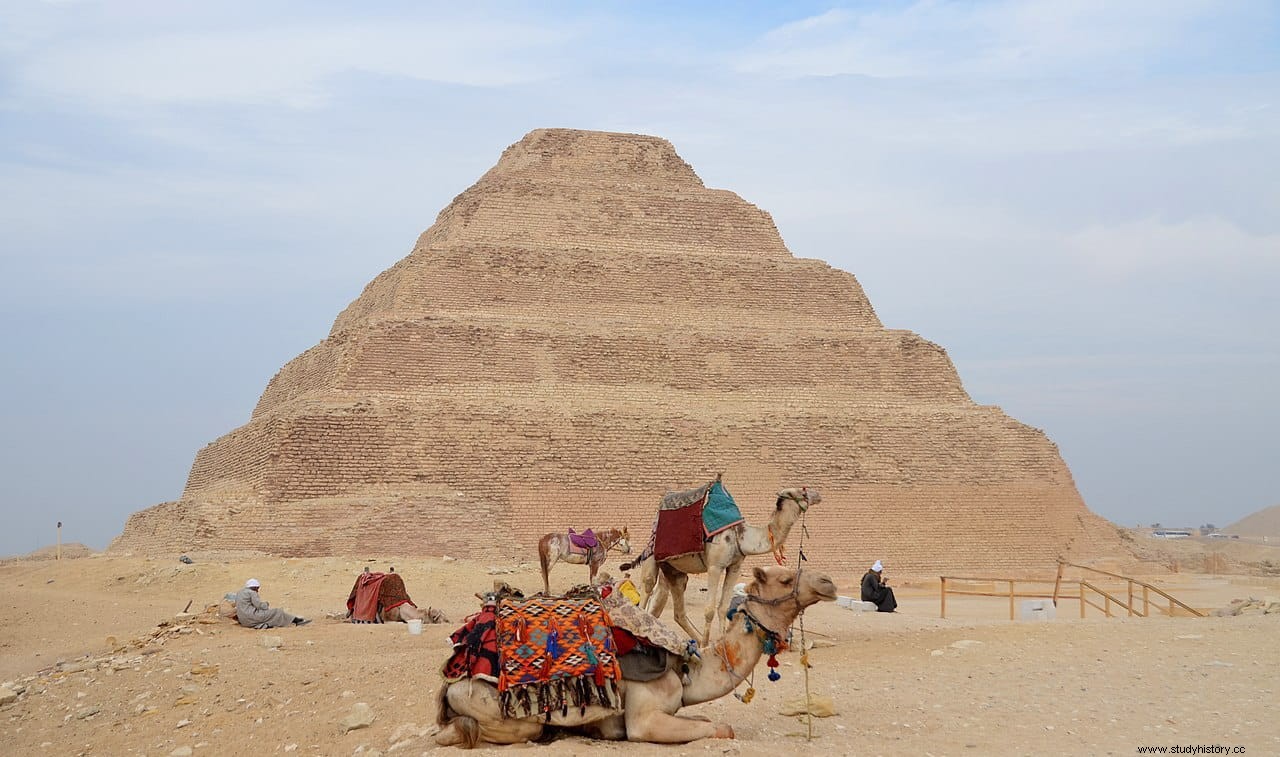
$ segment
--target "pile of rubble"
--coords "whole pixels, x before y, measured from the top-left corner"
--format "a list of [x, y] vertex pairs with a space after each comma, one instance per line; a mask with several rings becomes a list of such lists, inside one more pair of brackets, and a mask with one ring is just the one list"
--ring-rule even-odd
[[217, 634], [217, 629], [201, 627], [215, 624], [226, 625], [228, 621], [218, 613], [218, 605], [211, 605], [200, 613], [180, 612], [171, 619], [162, 620], [155, 629], [140, 637], [121, 643], [113, 636], [106, 637], [106, 646], [111, 650], [104, 654], [88, 654], [73, 660], [61, 660], [54, 665], [27, 676], [0, 684], [0, 706], [15, 702], [34, 685], [76, 673], [102, 670], [114, 672], [138, 667], [145, 657], [158, 653], [168, 639], [189, 634]]
[[1247, 599], [1235, 599], [1226, 607], [1216, 610], [1213, 614], [1220, 617], [1247, 615], [1280, 614], [1280, 599], [1272, 597], [1261, 599], [1251, 597]]

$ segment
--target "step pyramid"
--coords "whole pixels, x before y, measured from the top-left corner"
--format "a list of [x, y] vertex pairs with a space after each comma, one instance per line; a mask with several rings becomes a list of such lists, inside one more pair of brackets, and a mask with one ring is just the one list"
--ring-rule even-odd
[[406, 257], [375, 278], [335, 321], [327, 339], [288, 362], [268, 384], [248, 422], [198, 451], [181, 499], [134, 513], [112, 548], [152, 552], [255, 549], [283, 555], [434, 554], [536, 561], [535, 540], [547, 531], [627, 525], [642, 544], [664, 491], [698, 486], [720, 472], [750, 523], [765, 524], [780, 488], [808, 485], [824, 496], [807, 517], [806, 555], [815, 566], [858, 572], [880, 557], [898, 573], [1052, 569], [1057, 556], [1079, 559], [1119, 550], [1115, 527], [1087, 510], [1057, 449], [1043, 432], [971, 400], [944, 349], [908, 331], [884, 328], [853, 274], [791, 255], [768, 214], [729, 191], [708, 189], [667, 140], [639, 135], [542, 128], [507, 149], [494, 167], [447, 206]]

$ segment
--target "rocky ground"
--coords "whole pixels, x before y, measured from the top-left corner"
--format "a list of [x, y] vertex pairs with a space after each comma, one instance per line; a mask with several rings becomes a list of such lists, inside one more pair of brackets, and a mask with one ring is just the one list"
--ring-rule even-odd
[[[385, 571], [389, 562], [342, 558], [284, 559], [250, 555], [195, 554], [189, 566], [171, 558], [97, 557], [56, 561], [16, 561], [0, 565], [4, 622], [0, 629], [0, 701], [0, 738], [8, 755], [418, 754], [437, 751], [429, 736], [448, 634], [477, 604], [473, 594], [500, 578], [532, 590], [541, 582], [533, 567], [434, 559], [392, 560], [419, 604], [440, 607], [455, 621], [412, 637], [404, 625], [354, 626], [326, 616], [340, 611], [355, 575], [366, 565]], [[922, 581], [901, 586], [899, 614], [862, 614], [829, 603], [809, 609], [804, 622], [812, 663], [807, 686], [836, 712], [813, 721], [811, 739], [803, 716], [783, 714], [805, 694], [805, 677], [796, 652], [781, 654], [783, 679], [770, 684], [761, 665], [754, 700], [746, 705], [731, 696], [689, 711], [734, 724], [738, 739], [671, 747], [566, 739], [525, 748], [552, 754], [916, 755], [1135, 754], [1141, 746], [1223, 745], [1254, 754], [1280, 754], [1280, 725], [1274, 715], [1280, 666], [1280, 615], [1254, 611], [1229, 617], [1105, 618], [1095, 610], [1079, 620], [1078, 605], [1065, 601], [1053, 622], [1009, 622], [1007, 600], [975, 597], [949, 599], [947, 620], [939, 618], [938, 584]], [[200, 612], [251, 576], [261, 579], [266, 600], [316, 620], [304, 627], [252, 632]], [[1277, 578], [1181, 574], [1154, 580], [1195, 607], [1217, 609], [1249, 596], [1264, 600], [1280, 594]], [[562, 588], [586, 576], [577, 566], [558, 566], [552, 585]], [[857, 575], [835, 576], [844, 593], [855, 594]], [[506, 754], [513, 748], [478, 750], [479, 754]], [[695, 608], [705, 595], [690, 589]]]

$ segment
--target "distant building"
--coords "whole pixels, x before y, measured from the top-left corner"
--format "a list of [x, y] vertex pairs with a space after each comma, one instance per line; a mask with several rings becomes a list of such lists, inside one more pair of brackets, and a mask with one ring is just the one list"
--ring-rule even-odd
[[1190, 530], [1180, 529], [1155, 529], [1151, 534], [1153, 538], [1162, 538], [1171, 539], [1190, 538], [1192, 534]]

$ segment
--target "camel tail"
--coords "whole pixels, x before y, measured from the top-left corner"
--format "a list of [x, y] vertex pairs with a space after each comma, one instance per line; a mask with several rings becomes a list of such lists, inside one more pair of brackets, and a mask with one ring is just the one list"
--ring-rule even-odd
[[620, 570], [627, 571], [632, 569], [638, 566], [654, 554], [647, 546], [637, 557], [629, 562], [620, 564]]
[[442, 728], [448, 724], [452, 718], [452, 714], [448, 705], [447, 695], [449, 684], [443, 682], [439, 689], [436, 699], [437, 708], [436, 713], [436, 724]]
[[475, 719], [468, 716], [460, 716], [454, 720], [462, 738], [460, 746], [465, 749], [473, 749], [480, 743], [480, 731], [478, 722]]

